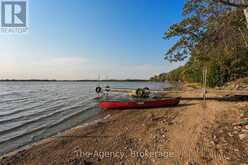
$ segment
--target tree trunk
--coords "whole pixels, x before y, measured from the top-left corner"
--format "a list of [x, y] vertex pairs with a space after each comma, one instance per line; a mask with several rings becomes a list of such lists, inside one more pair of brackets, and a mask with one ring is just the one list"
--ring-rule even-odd
[[248, 27], [248, 8], [246, 8], [245, 10], [244, 8], [244, 13], [246, 17], [247, 23], [247, 29]]

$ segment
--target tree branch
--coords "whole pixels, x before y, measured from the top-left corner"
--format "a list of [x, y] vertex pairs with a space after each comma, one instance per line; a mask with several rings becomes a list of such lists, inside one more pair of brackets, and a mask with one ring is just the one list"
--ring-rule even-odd
[[215, 0], [213, 1], [217, 2], [230, 6], [241, 8], [247, 8], [248, 6], [248, 0], [247, 3], [241, 4], [240, 2], [240, 4], [232, 2], [229, 0]]

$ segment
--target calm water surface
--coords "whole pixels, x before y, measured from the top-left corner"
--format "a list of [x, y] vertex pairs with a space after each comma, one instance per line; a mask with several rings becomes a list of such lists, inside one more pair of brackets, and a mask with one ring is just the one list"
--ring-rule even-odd
[[[94, 101], [95, 93], [95, 87], [100, 83], [96, 82], [0, 82], [0, 155], [9, 152], [25, 145], [33, 143], [62, 131], [73, 127], [82, 123], [86, 120], [100, 113], [102, 111], [95, 105], [98, 104]], [[170, 87], [170, 84], [166, 83], [135, 82], [112, 82], [106, 83], [106, 82], [101, 85], [109, 85], [113, 88], [129, 88], [148, 87], [151, 89], [160, 89]]]

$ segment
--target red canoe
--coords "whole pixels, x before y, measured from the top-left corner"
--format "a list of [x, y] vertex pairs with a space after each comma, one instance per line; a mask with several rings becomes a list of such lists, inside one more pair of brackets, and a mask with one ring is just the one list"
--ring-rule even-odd
[[100, 108], [105, 109], [130, 109], [147, 108], [155, 108], [162, 107], [175, 106], [179, 104], [180, 100], [180, 98], [162, 98], [158, 99], [152, 99], [138, 100], [120, 101], [102, 101], [98, 104]]

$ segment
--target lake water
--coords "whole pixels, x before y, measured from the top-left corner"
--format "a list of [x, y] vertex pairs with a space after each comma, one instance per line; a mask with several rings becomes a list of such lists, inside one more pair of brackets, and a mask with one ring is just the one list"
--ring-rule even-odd
[[[95, 88], [99, 83], [97, 82], [0, 82], [0, 155], [14, 150], [25, 145], [33, 143], [45, 138], [51, 136], [80, 124], [102, 112], [97, 106], [97, 102], [93, 99], [96, 97]], [[113, 88], [129, 88], [148, 87], [151, 89], [160, 89], [172, 86], [168, 83], [135, 82], [105, 82], [100, 85], [109, 85]]]

